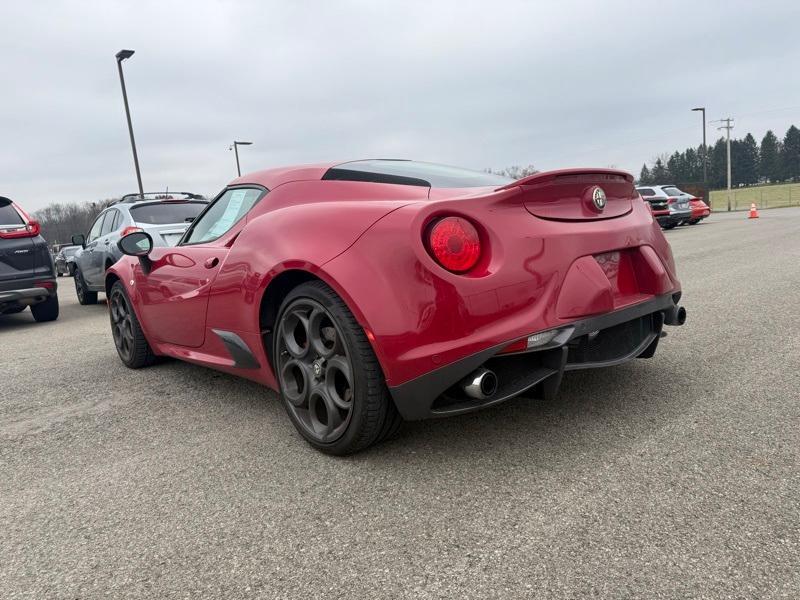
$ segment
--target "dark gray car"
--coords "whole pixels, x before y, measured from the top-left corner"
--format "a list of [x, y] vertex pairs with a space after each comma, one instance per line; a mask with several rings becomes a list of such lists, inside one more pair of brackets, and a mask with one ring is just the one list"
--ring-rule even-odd
[[138, 194], [128, 195], [99, 214], [86, 235], [73, 235], [72, 242], [82, 247], [75, 254], [74, 282], [80, 304], [96, 304], [97, 293], [104, 291], [105, 271], [122, 256], [117, 246], [118, 239], [133, 231], [142, 230], [151, 235], [155, 246], [175, 246], [188, 226], [208, 204], [208, 200], [197, 194], [169, 192], [163, 193], [145, 194], [144, 199]]
[[56, 279], [53, 261], [46, 242], [40, 234], [39, 224], [33, 220], [8, 198], [0, 197], [0, 314], [12, 314], [22, 312], [29, 305], [35, 321], [51, 321], [56, 319], [59, 314]]

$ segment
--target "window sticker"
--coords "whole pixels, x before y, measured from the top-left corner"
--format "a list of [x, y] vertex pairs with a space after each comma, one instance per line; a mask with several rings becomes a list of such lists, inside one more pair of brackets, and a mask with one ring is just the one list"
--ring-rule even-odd
[[216, 238], [222, 235], [232, 227], [238, 219], [242, 206], [247, 194], [248, 190], [234, 190], [231, 194], [228, 204], [223, 214], [220, 218], [210, 229], [204, 237], [208, 239]]

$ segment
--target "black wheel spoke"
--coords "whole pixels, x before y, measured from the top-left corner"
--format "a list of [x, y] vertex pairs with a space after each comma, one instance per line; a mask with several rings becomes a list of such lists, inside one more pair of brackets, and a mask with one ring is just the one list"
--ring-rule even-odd
[[328, 361], [325, 378], [325, 387], [327, 392], [333, 403], [338, 407], [344, 410], [348, 410], [352, 407], [353, 393], [352, 375], [349, 363], [345, 357], [341, 356], [336, 356]]
[[284, 363], [281, 373], [281, 390], [284, 396], [293, 406], [300, 407], [307, 405], [307, 401], [310, 387], [309, 375], [307, 366], [300, 359], [292, 359]]

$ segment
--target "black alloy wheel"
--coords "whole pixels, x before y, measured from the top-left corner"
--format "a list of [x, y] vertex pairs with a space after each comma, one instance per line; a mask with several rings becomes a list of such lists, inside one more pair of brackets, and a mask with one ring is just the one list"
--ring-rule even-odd
[[76, 269], [74, 277], [74, 283], [79, 304], [86, 305], [97, 304], [97, 293], [89, 290], [84, 279], [81, 271]]
[[289, 293], [282, 303], [276, 325], [272, 334], [273, 362], [283, 401], [290, 418], [298, 431], [312, 446], [328, 454], [339, 455], [351, 454], [395, 435], [403, 422], [389, 394], [381, 368], [363, 329], [340, 297], [324, 282], [314, 281], [301, 284]]
[[112, 334], [116, 349], [120, 358], [125, 365], [131, 368], [138, 368], [150, 365], [155, 361], [156, 357], [146, 339], [121, 282], [117, 281], [113, 286], [108, 301]]
[[317, 301], [305, 298], [296, 300], [284, 311], [278, 330], [278, 352], [283, 395], [289, 409], [308, 435], [320, 443], [330, 443], [340, 438], [352, 418], [354, 390], [353, 366], [341, 332], [330, 313]]

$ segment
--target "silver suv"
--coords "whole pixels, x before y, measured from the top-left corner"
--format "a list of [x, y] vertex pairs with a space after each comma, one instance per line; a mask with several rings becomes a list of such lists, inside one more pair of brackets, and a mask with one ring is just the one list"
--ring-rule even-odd
[[660, 225], [665, 229], [672, 229], [678, 225], [688, 223], [691, 219], [692, 214], [690, 200], [695, 197], [682, 191], [673, 185], [652, 185], [648, 186], [640, 186], [636, 188], [644, 200], [649, 202]]
[[202, 195], [182, 192], [129, 194], [100, 213], [85, 236], [81, 234], [72, 236], [72, 242], [82, 248], [75, 253], [74, 281], [79, 304], [96, 304], [97, 293], [104, 291], [105, 271], [123, 256], [116, 244], [120, 238], [134, 231], [141, 230], [151, 235], [155, 246], [175, 246], [188, 226], [209, 203]]

